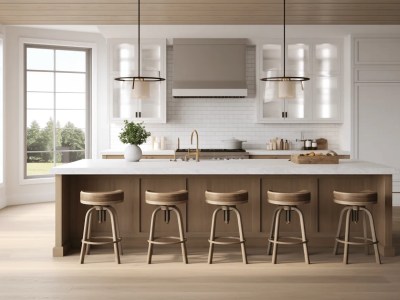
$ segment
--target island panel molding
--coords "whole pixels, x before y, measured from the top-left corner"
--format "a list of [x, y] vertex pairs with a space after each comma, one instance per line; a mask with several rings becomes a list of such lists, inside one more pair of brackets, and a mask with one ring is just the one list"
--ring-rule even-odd
[[[327, 251], [331, 251], [336, 231], [340, 208], [333, 203], [332, 194], [333, 190], [353, 192], [368, 189], [378, 191], [378, 203], [370, 208], [375, 218], [380, 250], [384, 256], [394, 256], [394, 249], [392, 243], [392, 168], [365, 162], [346, 160], [338, 165], [314, 166], [296, 165], [285, 160], [253, 160], [238, 161], [188, 162], [180, 164], [160, 160], [156, 165], [153, 160], [130, 164], [120, 160], [83, 160], [54, 168], [56, 175], [56, 242], [52, 255], [57, 257], [67, 255], [70, 249], [79, 249], [85, 211], [85, 207], [79, 203], [79, 194], [81, 190], [94, 191], [121, 189], [125, 194], [124, 202], [115, 206], [118, 213], [124, 247], [144, 247], [147, 239], [152, 208], [145, 203], [144, 192], [148, 189], [164, 192], [170, 190], [187, 189], [189, 193], [189, 202], [181, 207], [185, 228], [189, 242], [187, 247], [202, 246], [207, 247], [210, 228], [211, 207], [205, 203], [204, 194], [206, 189], [218, 192], [226, 192], [246, 189], [249, 193], [249, 203], [238, 207], [242, 215], [245, 234], [249, 246], [265, 247], [273, 209], [266, 201], [266, 191], [270, 189], [285, 192], [292, 192], [307, 188], [311, 193], [311, 203], [301, 208], [305, 214], [307, 234], [310, 241], [310, 247], [327, 247]], [[158, 219], [157, 229], [165, 233], [175, 232], [177, 225], [175, 220], [168, 225]], [[222, 222], [218, 225], [222, 232], [232, 233], [236, 232], [235, 221], [227, 226]], [[94, 232], [100, 233], [107, 231], [109, 224], [94, 224]], [[295, 232], [294, 227], [286, 226], [281, 228], [287, 233]], [[362, 228], [354, 226], [354, 231], [362, 232]]]

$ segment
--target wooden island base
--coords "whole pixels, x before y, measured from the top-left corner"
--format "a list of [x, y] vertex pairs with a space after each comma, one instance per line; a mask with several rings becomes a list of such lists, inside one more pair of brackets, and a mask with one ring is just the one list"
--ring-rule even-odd
[[[204, 194], [205, 190], [220, 192], [229, 192], [243, 189], [249, 192], [249, 204], [237, 206], [242, 215], [245, 236], [250, 246], [266, 247], [272, 214], [275, 208], [266, 201], [267, 190], [290, 192], [306, 189], [311, 192], [311, 203], [300, 207], [304, 214], [308, 238], [311, 246], [333, 247], [341, 206], [334, 203], [332, 199], [332, 192], [336, 190], [350, 192], [373, 190], [378, 192], [378, 203], [369, 207], [374, 216], [381, 255], [386, 256], [394, 256], [394, 249], [392, 243], [392, 175], [379, 175], [184, 175], [98, 175], [56, 174], [56, 242], [52, 255], [57, 257], [67, 255], [70, 249], [79, 249], [82, 236], [84, 217], [87, 208], [79, 202], [79, 191], [104, 191], [120, 189], [126, 194], [124, 202], [115, 206], [118, 213], [121, 233], [124, 240], [124, 246], [132, 247], [142, 242], [146, 247], [152, 208], [144, 200], [144, 194], [146, 190], [162, 192], [187, 189], [189, 193], [189, 202], [180, 206], [188, 239], [188, 245], [208, 245], [213, 207], [205, 203]], [[176, 219], [172, 219], [170, 224], [165, 224], [162, 217], [156, 223], [157, 232], [175, 234], [177, 229]], [[237, 233], [237, 224], [234, 219], [227, 225], [220, 219], [217, 227], [219, 231]], [[282, 232], [299, 232], [298, 221], [295, 215], [291, 223], [287, 225], [282, 221]], [[95, 223], [94, 229], [101, 233], [109, 230], [108, 220], [104, 225]], [[362, 222], [353, 226], [353, 231], [362, 232]]]

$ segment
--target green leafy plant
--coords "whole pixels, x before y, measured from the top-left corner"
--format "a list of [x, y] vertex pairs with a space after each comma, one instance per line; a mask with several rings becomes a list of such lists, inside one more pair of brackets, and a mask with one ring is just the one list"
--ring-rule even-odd
[[145, 130], [145, 126], [141, 125], [144, 123], [139, 123], [129, 122], [126, 120], [124, 120], [124, 126], [121, 131], [119, 135], [119, 139], [120, 139], [122, 143], [126, 144], [139, 145], [143, 144], [146, 140], [151, 134], [151, 133]]

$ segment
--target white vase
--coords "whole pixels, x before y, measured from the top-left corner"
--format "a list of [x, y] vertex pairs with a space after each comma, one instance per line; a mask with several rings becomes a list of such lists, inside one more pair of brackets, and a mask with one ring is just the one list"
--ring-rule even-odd
[[124, 153], [124, 157], [126, 161], [132, 162], [136, 162], [140, 160], [142, 156], [142, 152], [141, 148], [137, 145], [135, 145], [129, 144], [125, 149]]

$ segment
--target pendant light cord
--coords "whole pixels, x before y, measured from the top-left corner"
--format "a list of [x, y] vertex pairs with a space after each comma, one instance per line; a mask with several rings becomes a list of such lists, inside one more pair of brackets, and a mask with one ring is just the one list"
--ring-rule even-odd
[[286, 0], [284, 0], [284, 4], [283, 19], [283, 25], [284, 23], [283, 30], [283, 55], [284, 53], [283, 60], [283, 77], [286, 77], [285, 70], [286, 72], [285, 68], [286, 52], [286, 18], [286, 12], [285, 14], [286, 8]]
[[141, 77], [141, 68], [140, 64], [141, 56], [141, 52], [140, 35], [140, 4], [140, 0], [138, 0], [138, 77]]

